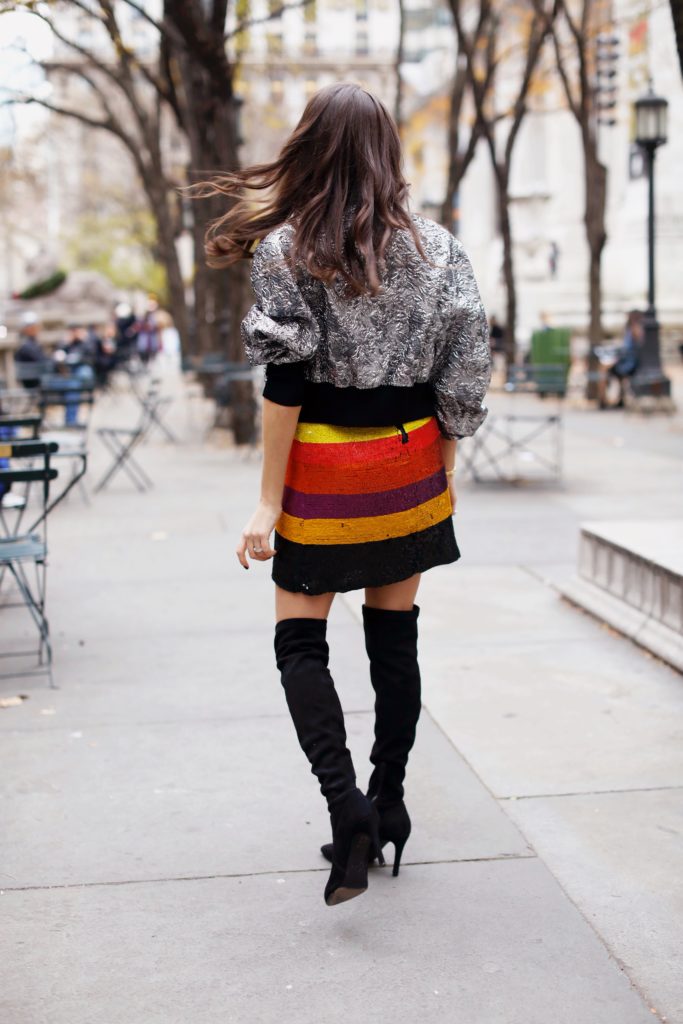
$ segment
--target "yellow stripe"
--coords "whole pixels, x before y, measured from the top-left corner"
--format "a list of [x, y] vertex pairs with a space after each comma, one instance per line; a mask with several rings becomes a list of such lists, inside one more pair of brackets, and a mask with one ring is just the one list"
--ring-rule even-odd
[[[296, 440], [307, 443], [341, 443], [355, 441], [369, 441], [382, 439], [394, 436], [398, 436], [396, 427], [349, 427], [310, 423], [299, 423], [295, 435]], [[409, 433], [423, 426], [429, 422], [432, 417], [428, 417], [409, 422], [403, 425], [405, 430]]]
[[11, 457], [12, 453], [12, 449], [11, 445], [0, 445], [0, 457]]
[[451, 516], [452, 510], [449, 493], [445, 491], [415, 508], [400, 512], [378, 516], [342, 519], [301, 519], [282, 513], [276, 526], [277, 531], [286, 539], [302, 544], [348, 544], [387, 540], [423, 530]]

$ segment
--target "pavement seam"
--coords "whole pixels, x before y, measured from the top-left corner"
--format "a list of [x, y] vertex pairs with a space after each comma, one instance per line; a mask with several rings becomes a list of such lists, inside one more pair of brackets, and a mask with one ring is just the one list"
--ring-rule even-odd
[[[126, 728], [138, 726], [171, 726], [184, 723], [197, 724], [224, 724], [228, 722], [245, 722], [263, 720], [291, 719], [287, 711], [283, 713], [265, 713], [253, 715], [241, 715], [212, 716], [208, 718], [189, 718], [185, 716], [181, 718], [166, 720], [152, 720], [100, 722], [93, 722], [70, 726], [56, 725], [52, 726], [8, 725], [0, 728], [0, 735], [18, 733], [33, 733], [37, 734], [61, 732], [68, 733], [80, 730], [120, 729], [123, 724]], [[354, 709], [344, 712], [345, 715], [358, 716], [370, 715], [374, 713], [372, 708], [366, 709]]]
[[[219, 879], [244, 878], [307, 874], [330, 871], [328, 867], [312, 868], [273, 870], [251, 872], [221, 873], [202, 875], [160, 876], [162, 877], [51, 884], [0, 887], [0, 892], [4, 895], [14, 892], [58, 890], [145, 884], [153, 884], [167, 882], [197, 881]], [[512, 861], [538, 858], [536, 854], [502, 854], [493, 856], [415, 861], [403, 861], [401, 866], [424, 866]]]
[[683, 789], [683, 785], [661, 785], [663, 786], [639, 787], [629, 787], [613, 789], [578, 791], [571, 791], [556, 793], [543, 793], [503, 796], [495, 798], [501, 802], [513, 802], [538, 799], [552, 799], [568, 797], [574, 797], [608, 795], [614, 795], [634, 793], [663, 792], [679, 790]]

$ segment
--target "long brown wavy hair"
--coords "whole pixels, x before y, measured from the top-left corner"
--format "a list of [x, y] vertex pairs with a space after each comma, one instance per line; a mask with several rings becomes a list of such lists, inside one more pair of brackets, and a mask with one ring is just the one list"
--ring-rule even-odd
[[427, 258], [407, 207], [408, 187], [401, 170], [401, 145], [395, 123], [384, 105], [374, 96], [356, 84], [343, 83], [324, 87], [311, 97], [296, 128], [288, 138], [276, 160], [217, 176], [188, 189], [194, 198], [224, 195], [234, 201], [229, 211], [209, 224], [204, 245], [209, 266], [222, 269], [251, 256], [254, 243], [289, 219], [295, 229], [290, 257], [292, 265], [301, 259], [310, 275], [329, 284], [340, 275], [349, 295], [377, 294], [381, 284], [379, 267], [393, 229], [409, 230], [422, 257]]

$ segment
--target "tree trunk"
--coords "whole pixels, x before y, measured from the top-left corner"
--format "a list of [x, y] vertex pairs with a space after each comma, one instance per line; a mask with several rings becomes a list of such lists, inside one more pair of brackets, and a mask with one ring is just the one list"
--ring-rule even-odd
[[395, 75], [396, 85], [394, 111], [394, 118], [400, 134], [402, 132], [403, 122], [403, 82], [401, 68], [404, 56], [405, 36], [405, 4], [404, 0], [398, 0], [399, 20], [399, 33], [395, 64]]
[[179, 337], [181, 353], [187, 352], [191, 337], [190, 320], [185, 290], [176, 244], [176, 219], [170, 204], [168, 192], [161, 168], [139, 168], [140, 177], [156, 224], [156, 242], [159, 259], [165, 269], [167, 280], [169, 310]]
[[504, 331], [504, 346], [507, 366], [514, 364], [516, 357], [516, 337], [517, 303], [512, 230], [510, 216], [509, 179], [510, 167], [498, 163], [495, 168], [495, 175], [499, 225], [503, 246], [502, 272], [506, 293], [506, 309]]
[[448, 153], [449, 159], [446, 192], [440, 214], [441, 224], [450, 231], [456, 230], [453, 202], [460, 183], [467, 168], [464, 163], [459, 152], [460, 142], [460, 122], [466, 75], [466, 69], [459, 64], [454, 77], [449, 104], [448, 123]]
[[605, 220], [605, 215], [607, 192], [607, 169], [597, 158], [594, 140], [584, 138], [584, 176], [586, 197], [584, 219], [589, 250], [589, 337], [590, 349], [588, 363], [588, 379], [586, 391], [586, 397], [593, 400], [598, 398], [598, 380], [599, 364], [594, 349], [603, 341], [602, 312], [602, 255], [607, 239]]
[[[233, 90], [233, 67], [227, 57], [223, 40], [202, 6], [176, 0], [165, 0], [164, 13], [182, 34], [187, 43], [183, 49], [175, 46], [176, 66], [182, 88], [182, 118], [190, 146], [190, 181], [199, 181], [212, 174], [236, 169], [239, 165], [238, 103]], [[195, 291], [196, 354], [220, 353], [233, 362], [243, 362], [244, 354], [239, 326], [248, 300], [244, 261], [226, 270], [213, 270], [207, 267], [204, 258], [204, 238], [208, 224], [226, 211], [226, 201], [219, 197], [192, 203], [195, 262], [194, 290]], [[252, 385], [248, 382], [231, 383], [231, 423], [237, 444], [253, 440], [255, 409]]]

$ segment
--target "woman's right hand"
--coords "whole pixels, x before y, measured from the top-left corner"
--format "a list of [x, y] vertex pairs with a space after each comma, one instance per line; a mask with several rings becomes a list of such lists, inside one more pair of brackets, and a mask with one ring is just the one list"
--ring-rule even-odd
[[270, 536], [281, 513], [281, 508], [271, 504], [261, 499], [254, 513], [242, 532], [239, 545], [236, 550], [236, 554], [243, 568], [249, 569], [248, 557], [260, 561], [265, 561], [275, 556], [275, 551], [270, 544]]

